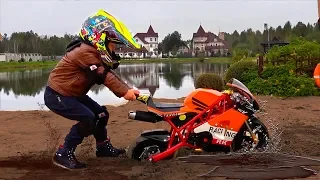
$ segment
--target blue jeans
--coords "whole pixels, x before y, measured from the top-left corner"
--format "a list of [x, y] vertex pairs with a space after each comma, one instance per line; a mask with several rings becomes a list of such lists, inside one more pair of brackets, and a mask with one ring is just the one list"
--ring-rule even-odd
[[55, 91], [47, 86], [45, 90], [44, 96], [44, 100], [45, 104], [50, 110], [59, 115], [68, 119], [79, 121], [71, 127], [70, 132], [66, 135], [65, 140], [64, 147], [69, 148], [76, 148], [77, 145], [81, 144], [84, 138], [90, 135], [94, 135], [97, 142], [104, 142], [107, 138], [107, 133], [106, 126], [109, 118], [109, 114], [107, 110], [104, 106], [101, 106], [87, 95], [80, 97], [64, 96]]

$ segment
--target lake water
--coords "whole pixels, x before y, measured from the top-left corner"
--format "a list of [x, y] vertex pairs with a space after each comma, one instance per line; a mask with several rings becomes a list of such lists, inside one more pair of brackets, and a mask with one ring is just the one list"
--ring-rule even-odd
[[[173, 99], [183, 97], [189, 94], [194, 88], [194, 80], [201, 74], [207, 72], [215, 73], [223, 76], [230, 64], [200, 63], [150, 63], [142, 64], [122, 64], [116, 71], [121, 78], [126, 82], [139, 89], [143, 93], [151, 93], [154, 98], [168, 98]], [[49, 74], [52, 68], [43, 68], [45, 69], [21, 70], [6, 72], [0, 72], [0, 110], [40, 110], [44, 102], [43, 97], [45, 88]], [[118, 98], [107, 88], [102, 85], [100, 86], [95, 86], [89, 91], [88, 95], [100, 104], [109, 105], [115, 105], [122, 104], [127, 101], [122, 98]]]

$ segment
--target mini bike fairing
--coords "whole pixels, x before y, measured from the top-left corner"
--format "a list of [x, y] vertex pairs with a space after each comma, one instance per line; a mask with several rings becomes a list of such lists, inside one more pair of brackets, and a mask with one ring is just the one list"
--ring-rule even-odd
[[137, 99], [147, 105], [148, 111], [129, 111], [129, 119], [154, 123], [161, 121], [166, 121], [171, 126], [170, 130], [156, 129], [143, 132], [129, 147], [127, 153], [129, 157], [138, 160], [147, 160], [155, 162], [166, 159], [171, 158], [177, 150], [183, 147], [188, 147], [194, 149], [200, 149], [207, 152], [226, 152], [243, 150], [247, 151], [258, 150], [262, 150], [267, 146], [269, 136], [266, 126], [254, 115], [259, 109], [258, 102], [246, 86], [236, 79], [231, 79], [227, 84], [229, 89], [221, 92], [211, 89], [196, 89], [189, 94], [181, 104], [155, 103], [150, 95], [137, 95]]

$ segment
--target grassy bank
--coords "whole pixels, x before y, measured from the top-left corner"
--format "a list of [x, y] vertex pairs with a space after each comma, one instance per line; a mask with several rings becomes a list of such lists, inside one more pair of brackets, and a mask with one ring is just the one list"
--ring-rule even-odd
[[59, 61], [46, 61], [44, 62], [0, 62], [0, 70], [17, 69], [31, 69], [45, 67], [54, 67], [57, 63]]
[[[45, 67], [53, 67], [59, 62], [57, 61], [46, 61], [42, 62], [0, 62], [0, 71], [8, 70], [13, 69], [31, 69]], [[175, 63], [179, 63], [198, 62], [202, 62], [197, 58], [174, 58], [170, 59], [153, 59], [133, 60], [121, 60], [121, 63], [166, 63], [170, 62]], [[214, 63], [231, 63], [231, 58], [221, 57], [217, 57], [213, 58], [208, 58], [203, 61], [203, 62]]]

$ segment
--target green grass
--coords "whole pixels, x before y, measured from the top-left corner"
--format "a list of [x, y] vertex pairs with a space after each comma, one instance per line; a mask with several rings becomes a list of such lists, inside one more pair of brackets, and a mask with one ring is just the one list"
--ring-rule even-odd
[[[57, 61], [46, 61], [42, 62], [0, 62], [0, 71], [7, 71], [11, 69], [32, 69], [46, 67], [53, 67], [59, 62]], [[201, 62], [198, 58], [172, 58], [168, 59], [153, 59], [133, 60], [121, 60], [121, 63], [166, 63], [170, 62], [175, 63], [180, 63], [197, 62]], [[217, 57], [213, 58], [211, 57], [206, 59], [202, 62], [214, 63], [231, 63], [232, 59], [228, 57]]]
[[11, 68], [13, 67], [7, 68], [0, 68], [0, 72], [13, 72], [20, 71], [31, 70], [35, 70], [39, 69], [39, 70], [48, 68], [50, 69], [55, 66], [31, 66], [33, 67], [26, 66], [28, 67], [22, 67], [24, 68], [20, 67], [16, 68], [18, 67], [15, 67]]
[[10, 69], [15, 68], [13, 69], [20, 68], [24, 68], [22, 69], [30, 68], [43, 67], [54, 66], [56, 65], [58, 61], [46, 61], [44, 62], [0, 62], [0, 70], [5, 69]]

